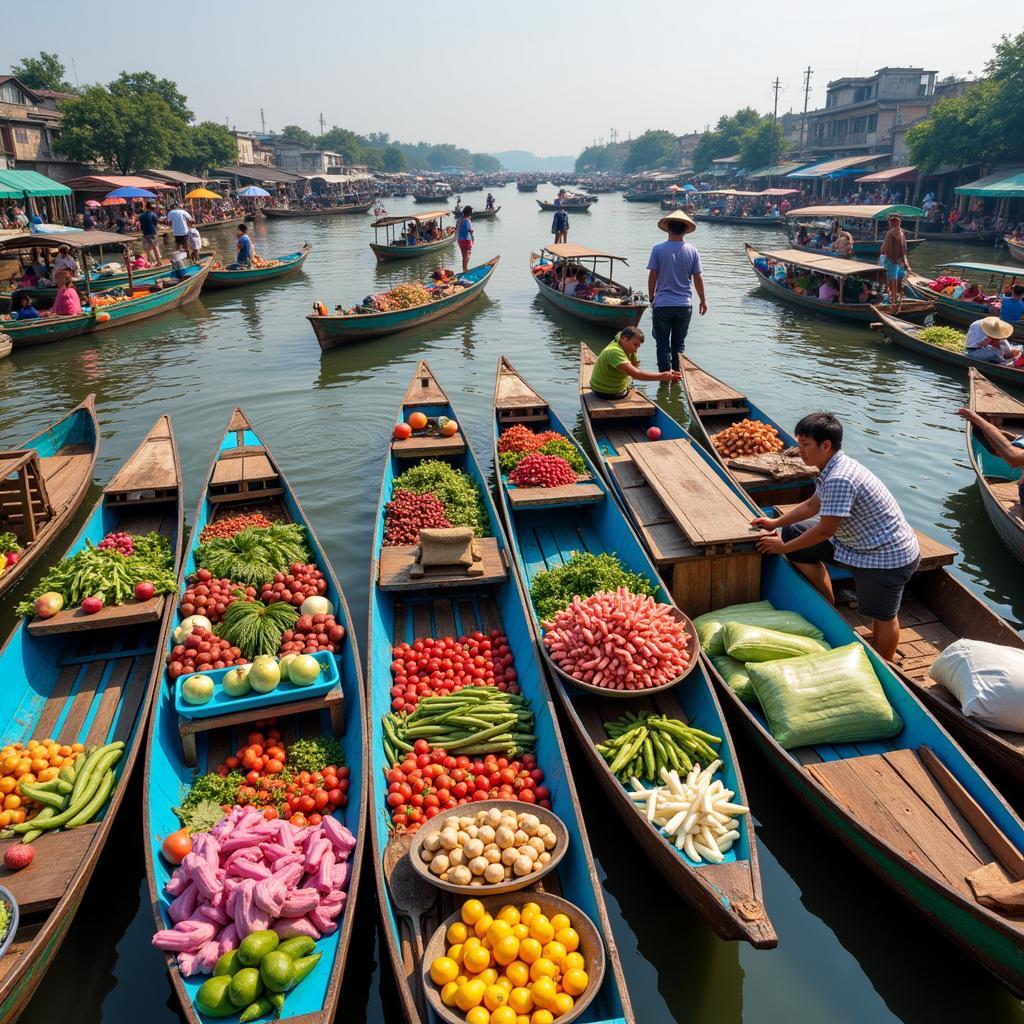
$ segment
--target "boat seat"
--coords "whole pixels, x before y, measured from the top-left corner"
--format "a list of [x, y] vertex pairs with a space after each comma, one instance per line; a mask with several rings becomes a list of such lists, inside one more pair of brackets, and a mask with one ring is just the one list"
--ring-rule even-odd
[[507, 487], [506, 492], [509, 505], [514, 509], [526, 509], [555, 506], [566, 506], [595, 503], [604, 499], [605, 491], [588, 476], [580, 480], [576, 484], [557, 487]]
[[1019, 502], [1018, 487], [1017, 481], [989, 483], [989, 486], [994, 496], [1003, 508], [1007, 510], [1009, 514], [1019, 519], [1024, 518], [1024, 510]]
[[66, 506], [81, 484], [81, 477], [93, 459], [94, 451], [88, 444], [65, 445], [56, 455], [41, 458], [40, 463], [51, 504], [56, 511]]
[[255, 496], [266, 496], [283, 494], [278, 473], [268, 457], [264, 448], [255, 446], [246, 448], [238, 448], [226, 453], [219, 458], [212, 474], [209, 491], [210, 502], [232, 501]]
[[406, 439], [397, 439], [392, 441], [392, 452], [397, 458], [406, 459], [431, 458], [462, 455], [466, 450], [466, 443], [460, 427], [455, 434], [449, 437], [431, 434], [419, 436], [414, 435]]
[[0, 453], [0, 524], [4, 529], [14, 532], [26, 543], [30, 543], [36, 539], [39, 528], [52, 518], [54, 511], [48, 493], [38, 454], [33, 450], [17, 450]]
[[[70, 830], [61, 829], [46, 833], [35, 842], [37, 853], [36, 863], [26, 870], [12, 871], [0, 865], [0, 884], [9, 890], [16, 899], [22, 916], [50, 909], [60, 901], [79, 872], [101, 822], [92, 822]], [[0, 859], [9, 846], [20, 843], [20, 836], [0, 844]]]
[[594, 419], [635, 418], [652, 418], [655, 414], [657, 407], [642, 393], [631, 387], [624, 398], [618, 399], [609, 399], [598, 396], [588, 389], [583, 395], [589, 415]]
[[378, 567], [378, 585], [382, 591], [397, 591], [406, 590], [425, 591], [437, 588], [447, 588], [469, 586], [479, 587], [505, 582], [509, 571], [504, 554], [495, 537], [486, 537], [475, 539], [481, 558], [480, 567], [484, 570], [481, 574], [469, 575], [462, 569], [444, 566], [428, 566], [422, 575], [414, 578], [409, 574], [416, 560], [417, 545], [383, 546], [380, 552]]

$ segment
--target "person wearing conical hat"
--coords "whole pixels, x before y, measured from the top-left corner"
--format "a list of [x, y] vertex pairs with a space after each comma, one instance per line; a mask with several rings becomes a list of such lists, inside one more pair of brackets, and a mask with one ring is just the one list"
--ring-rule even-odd
[[973, 360], [1007, 366], [1024, 366], [1024, 359], [1021, 348], [1009, 344], [1007, 340], [1013, 333], [1015, 327], [995, 316], [990, 316], [973, 322], [968, 329], [965, 339], [966, 355]]
[[649, 271], [648, 290], [652, 308], [653, 330], [657, 348], [658, 371], [679, 370], [692, 314], [692, 290], [696, 290], [699, 300], [699, 315], [705, 315], [707, 308], [700, 256], [695, 246], [685, 241], [685, 236], [696, 229], [694, 221], [681, 210], [675, 210], [658, 221], [658, 227], [668, 234], [668, 240], [653, 246], [647, 266]]

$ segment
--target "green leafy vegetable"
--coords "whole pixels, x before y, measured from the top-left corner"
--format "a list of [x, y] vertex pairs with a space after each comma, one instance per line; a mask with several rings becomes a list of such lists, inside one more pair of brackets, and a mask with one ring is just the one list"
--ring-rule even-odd
[[292, 563], [308, 564], [313, 558], [307, 544], [305, 527], [297, 524], [275, 524], [266, 528], [254, 527], [240, 532], [229, 538], [217, 537], [199, 545], [196, 551], [196, 562], [200, 567], [208, 569], [215, 577], [236, 580], [244, 584], [258, 587], [273, 580], [275, 573], [286, 570]]
[[963, 353], [965, 352], [965, 333], [949, 326], [930, 326], [916, 332], [919, 339], [947, 350]]
[[0, 535], [0, 555], [5, 555], [9, 552], [15, 552], [20, 550], [21, 545], [16, 535], [11, 532], [2, 532]]
[[530, 595], [540, 620], [552, 620], [556, 613], [570, 604], [574, 596], [587, 597], [599, 591], [615, 590], [623, 586], [635, 594], [655, 596], [657, 588], [645, 575], [625, 570], [615, 556], [607, 553], [597, 555], [585, 552], [575, 552], [564, 566], [537, 573], [530, 586]]
[[[174, 811], [184, 825], [193, 833], [211, 831], [224, 817], [224, 812], [221, 804], [212, 799], [202, 799], [188, 806], [177, 807]], [[233, 803], [235, 799], [234, 795], [224, 803]]]
[[240, 599], [232, 601], [224, 613], [223, 620], [214, 627], [215, 634], [240, 649], [245, 657], [251, 659], [259, 655], [274, 655], [280, 647], [284, 632], [294, 626], [300, 616], [298, 610], [290, 604], [280, 601], [265, 605], [261, 602], [245, 600], [243, 590], [234, 592]]
[[455, 469], [446, 463], [436, 460], [424, 460], [396, 477], [393, 483], [393, 491], [401, 489], [419, 494], [432, 492], [444, 506], [447, 517], [453, 526], [470, 526], [476, 536], [486, 536], [489, 527], [488, 518], [479, 489], [467, 473]]
[[0, 901], [0, 943], [6, 938], [10, 923], [10, 913], [6, 901]]
[[321, 771], [328, 766], [340, 767], [346, 763], [342, 744], [331, 736], [319, 736], [298, 740], [289, 745], [286, 751], [288, 772], [294, 773], [305, 771], [310, 772]]
[[499, 454], [499, 463], [502, 474], [506, 475], [512, 472], [527, 455], [538, 453], [546, 455], [561, 457], [578, 473], [588, 473], [587, 465], [578, 450], [571, 442], [564, 438], [555, 438], [546, 442], [534, 451], [507, 451]]
[[192, 783], [181, 802], [181, 807], [174, 811], [183, 818], [182, 812], [190, 814], [201, 805], [212, 802], [219, 808], [224, 805], [234, 805], [238, 791], [245, 781], [240, 772], [231, 772], [223, 777], [214, 771], [201, 776], [196, 769]]

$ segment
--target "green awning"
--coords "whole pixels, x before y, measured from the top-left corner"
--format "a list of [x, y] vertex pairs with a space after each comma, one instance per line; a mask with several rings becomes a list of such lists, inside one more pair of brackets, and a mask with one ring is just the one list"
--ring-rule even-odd
[[800, 162], [786, 162], [764, 167], [748, 172], [747, 176], [751, 178], [756, 178], [779, 177], [787, 175], [810, 165], [806, 163]]
[[26, 195], [32, 197], [71, 196], [71, 190], [66, 186], [34, 171], [28, 170], [0, 170], [0, 195], [9, 198], [21, 198]]
[[999, 198], [1024, 198], [1024, 167], [1001, 171], [956, 188], [955, 194], [976, 197]]

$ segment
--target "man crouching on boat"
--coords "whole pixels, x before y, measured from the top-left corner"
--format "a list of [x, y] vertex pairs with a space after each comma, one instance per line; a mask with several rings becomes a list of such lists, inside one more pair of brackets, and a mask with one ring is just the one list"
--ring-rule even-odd
[[657, 381], [680, 381], [682, 374], [677, 370], [668, 370], [657, 372], [642, 371], [639, 367], [636, 354], [645, 337], [642, 330], [635, 326], [627, 326], [620, 331], [598, 356], [591, 373], [590, 386], [592, 392], [602, 398], [611, 399], [625, 398], [634, 380]]
[[898, 615], [904, 589], [921, 564], [918, 540], [891, 493], [875, 475], [841, 450], [843, 427], [833, 414], [818, 412], [803, 417], [794, 430], [803, 462], [819, 470], [814, 495], [782, 516], [755, 518], [750, 525], [771, 532], [781, 527], [781, 535], [772, 532], [758, 540], [758, 549], [764, 554], [785, 554], [831, 603], [836, 603], [826, 565], [835, 565], [850, 570], [856, 583], [859, 612], [873, 620], [872, 645], [881, 657], [892, 661], [897, 651], [900, 630]]

